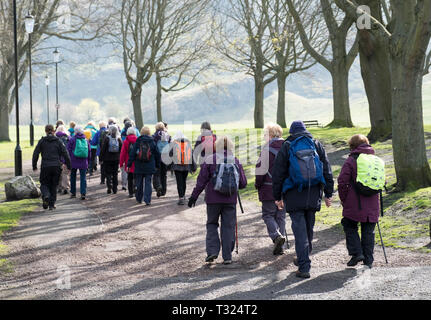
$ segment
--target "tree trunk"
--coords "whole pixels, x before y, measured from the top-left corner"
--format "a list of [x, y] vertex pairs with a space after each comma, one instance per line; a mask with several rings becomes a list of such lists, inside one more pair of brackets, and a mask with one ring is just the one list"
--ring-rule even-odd
[[264, 78], [262, 70], [262, 66], [257, 66], [256, 69], [254, 77], [255, 83], [255, 101], [254, 120], [254, 124], [256, 129], [259, 128], [264, 128], [264, 86], [265, 88], [264, 82]]
[[334, 63], [334, 68], [332, 72], [331, 71], [332, 76], [333, 86], [334, 120], [327, 126], [334, 127], [354, 127], [351, 119], [349, 99], [349, 90], [348, 85], [349, 71], [345, 63]]
[[156, 97], [157, 113], [157, 120], [158, 122], [162, 122], [163, 121], [162, 116], [161, 102], [162, 100], [162, 91], [161, 78], [159, 73], [156, 73], [157, 91]]
[[7, 90], [5, 93], [5, 89], [0, 91], [0, 141], [12, 141], [10, 140], [9, 131], [9, 119], [8, 100], [8, 94]]
[[286, 79], [285, 75], [281, 75], [277, 77], [278, 93], [277, 117], [277, 124], [279, 124], [282, 128], [286, 128], [288, 126], [286, 125], [285, 98]]
[[134, 114], [136, 126], [140, 129], [144, 126], [142, 113], [141, 104], [141, 97], [142, 89], [140, 88], [135, 88], [137, 89], [133, 90], [131, 98], [132, 100]]
[[392, 121], [393, 143], [393, 151], [397, 183], [396, 189], [400, 191], [413, 190], [431, 186], [431, 172], [426, 153], [426, 148], [424, 134], [422, 100], [422, 65], [412, 65], [408, 63], [414, 59], [406, 59], [405, 54], [399, 54], [392, 57], [391, 69], [392, 71], [392, 87], [394, 88], [392, 98]]

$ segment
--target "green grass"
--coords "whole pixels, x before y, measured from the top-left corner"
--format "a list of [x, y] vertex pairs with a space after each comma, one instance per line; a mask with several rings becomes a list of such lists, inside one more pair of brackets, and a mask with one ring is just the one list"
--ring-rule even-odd
[[[35, 210], [39, 201], [38, 199], [30, 199], [14, 202], [5, 202], [0, 204], [0, 237], [9, 229], [15, 226], [17, 226], [20, 219], [23, 214], [31, 212]], [[0, 272], [12, 272], [13, 268], [12, 264], [6, 259], [2, 258], [2, 255], [6, 254], [8, 251], [6, 246], [0, 242]]]

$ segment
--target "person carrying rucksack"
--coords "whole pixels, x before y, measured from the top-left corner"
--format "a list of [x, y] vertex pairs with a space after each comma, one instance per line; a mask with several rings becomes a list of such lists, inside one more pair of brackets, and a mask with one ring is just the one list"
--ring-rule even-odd
[[294, 121], [290, 128], [290, 134], [277, 155], [272, 172], [273, 192], [277, 207], [281, 210], [285, 208], [291, 219], [295, 242], [296, 257], [293, 263], [298, 266], [296, 276], [302, 278], [310, 278], [311, 261], [309, 255], [312, 250], [313, 231], [315, 220], [315, 213], [321, 210], [322, 190], [325, 196], [325, 204], [331, 207], [334, 181], [331, 168], [325, 150], [320, 142], [314, 139], [308, 131], [302, 121]]
[[127, 136], [123, 143], [121, 150], [120, 157], [120, 168], [124, 169], [127, 174], [128, 190], [129, 194], [129, 198], [133, 197], [135, 192], [134, 175], [134, 171], [135, 167], [133, 163], [131, 168], [127, 168], [128, 161], [129, 159], [129, 155], [133, 146], [136, 142], [137, 138], [135, 132], [135, 128], [129, 127], [127, 131]]
[[[70, 171], [68, 168], [67, 170], [66, 161], [63, 156], [61, 159], [62, 164], [62, 172], [60, 178], [59, 187], [58, 189], [59, 193], [63, 193], [65, 196], [68, 192], [69, 187], [70, 189], [70, 181], [69, 177], [70, 175]], [[63, 125], [59, 125], [57, 129], [56, 130], [56, 137], [58, 137], [65, 147], [66, 149], [69, 141], [69, 137], [67, 134], [66, 129]]]
[[[153, 135], [154, 140], [158, 149], [161, 154], [169, 151], [169, 145], [171, 141], [171, 137], [168, 132], [163, 122], [158, 122], [155, 127], [156, 131]], [[158, 197], [166, 195], [167, 189], [167, 173], [168, 167], [162, 160], [160, 164], [160, 169], [157, 170], [153, 177], [153, 186], [157, 193]]]
[[200, 165], [204, 161], [206, 157], [211, 155], [216, 152], [215, 151], [215, 145], [217, 138], [217, 137], [211, 130], [211, 126], [209, 122], [203, 122], [201, 125], [201, 133], [198, 137], [195, 144], [194, 150], [201, 150], [199, 160], [198, 158], [198, 162]]
[[79, 169], [80, 179], [80, 186], [81, 200], [85, 200], [86, 196], [87, 187], [86, 174], [89, 164], [91, 160], [91, 149], [90, 144], [86, 138], [84, 134], [84, 130], [79, 126], [75, 126], [75, 135], [70, 138], [67, 148], [71, 159], [71, 174], [70, 178], [71, 186], [71, 198], [76, 198], [76, 184], [77, 172]]
[[100, 120], [99, 125], [99, 129], [93, 137], [91, 141], [90, 142], [91, 146], [96, 146], [96, 156], [99, 157], [99, 161], [101, 177], [101, 181], [100, 184], [105, 184], [106, 175], [105, 172], [105, 168], [103, 163], [104, 162], [100, 160], [100, 153], [101, 145], [107, 133], [107, 127], [105, 122]]
[[55, 204], [57, 197], [57, 188], [61, 174], [62, 168], [62, 160], [63, 160], [67, 168], [71, 169], [71, 160], [64, 145], [59, 138], [54, 135], [54, 129], [53, 125], [48, 125], [45, 127], [46, 137], [40, 139], [33, 153], [32, 162], [33, 171], [36, 171], [39, 154], [41, 154], [42, 160], [40, 174], [40, 179], [43, 204], [43, 208], [51, 210], [55, 209]]
[[171, 159], [173, 160], [172, 169], [174, 170], [177, 184], [177, 189], [179, 198], [178, 205], [185, 205], [185, 197], [187, 182], [187, 177], [189, 172], [194, 173], [197, 168], [196, 164], [194, 160], [192, 146], [190, 141], [179, 131], [174, 138], [174, 140], [172, 143], [172, 148], [170, 152]]
[[148, 207], [151, 203], [152, 187], [151, 183], [153, 174], [156, 172], [156, 168], [160, 168], [161, 157], [150, 131], [149, 127], [143, 127], [141, 131], [141, 136], [136, 141], [129, 155], [127, 167], [131, 168], [134, 163], [135, 167], [134, 175], [136, 188], [136, 200], [140, 205], [143, 200]]
[[[232, 264], [232, 253], [235, 247], [236, 213], [236, 207], [239, 189], [245, 188], [247, 184], [247, 180], [243, 168], [239, 161], [233, 154], [234, 146], [231, 140], [227, 137], [221, 137], [216, 142], [216, 148], [217, 152], [213, 154], [212, 162], [205, 162], [201, 164], [200, 171], [196, 185], [188, 202], [189, 207], [195, 206], [197, 199], [205, 188], [205, 201], [207, 205], [206, 244], [207, 257], [205, 262], [212, 262], [218, 257], [221, 245], [223, 264]], [[220, 230], [221, 236], [221, 244], [218, 230], [220, 218], [221, 220]]]
[[272, 193], [272, 174], [271, 174], [275, 159], [284, 142], [282, 138], [283, 132], [282, 128], [276, 124], [270, 124], [265, 129], [265, 137], [266, 143], [263, 147], [256, 166], [256, 173], [255, 186], [258, 191], [259, 199], [262, 204], [262, 218], [266, 225], [269, 236], [274, 244], [273, 253], [275, 255], [282, 255], [285, 247], [288, 248], [288, 243], [286, 231], [286, 213], [285, 208], [279, 210], [275, 204], [275, 200]]
[[73, 137], [75, 135], [75, 131], [76, 123], [73, 121], [72, 120], [69, 124], [69, 128], [68, 130], [70, 137]]
[[[351, 151], [341, 170], [338, 180], [338, 192], [343, 208], [343, 217], [341, 221], [346, 237], [346, 242], [348, 253], [352, 258], [347, 264], [349, 266], [354, 266], [361, 261], [366, 265], [371, 268], [374, 260], [373, 255], [375, 239], [374, 229], [379, 220], [379, 211], [380, 207], [379, 196], [379, 192], [384, 188], [385, 180], [384, 161], [375, 156], [375, 151], [370, 145], [368, 139], [363, 135], [358, 134], [351, 137], [348, 142]], [[361, 226], [361, 238], [359, 238], [358, 229], [359, 222]]]
[[[90, 142], [91, 151], [91, 162], [89, 166], [89, 173], [91, 177], [93, 173], [93, 172], [97, 170], [97, 145], [93, 145]], [[87, 138], [88, 141], [91, 142], [94, 137], [97, 133], [98, 130], [96, 129], [94, 121], [90, 121], [84, 129], [84, 133]]]
[[121, 149], [123, 144], [121, 138], [120, 134], [116, 125], [111, 125], [108, 129], [108, 133], [105, 137], [102, 143], [100, 155], [100, 159], [104, 162], [107, 185], [107, 194], [112, 194], [110, 193], [116, 194], [118, 190], [118, 173], [120, 157]]

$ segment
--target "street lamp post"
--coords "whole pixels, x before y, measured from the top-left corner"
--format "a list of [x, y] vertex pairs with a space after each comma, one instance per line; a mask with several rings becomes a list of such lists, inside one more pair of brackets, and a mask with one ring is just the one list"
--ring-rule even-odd
[[32, 47], [31, 40], [31, 35], [33, 32], [34, 27], [34, 23], [35, 21], [33, 16], [29, 14], [25, 17], [25, 27], [29, 37], [28, 43], [29, 43], [29, 68], [30, 90], [30, 145], [33, 146], [34, 144], [34, 131], [33, 116], [32, 95], [32, 66], [31, 51]]
[[55, 66], [56, 64], [56, 107], [56, 112], [57, 122], [59, 118], [59, 107], [60, 107], [58, 99], [58, 64], [60, 60], [60, 54], [57, 48], [56, 48], [54, 52], [53, 51]]
[[50, 124], [49, 111], [49, 89], [50, 79], [46, 74], [45, 81], [47, 97], [47, 120], [48, 120], [47, 124]]
[[17, 33], [17, 17], [16, 0], [13, 0], [13, 7], [14, 29], [14, 44], [15, 76], [15, 96], [16, 118], [16, 142], [15, 155], [14, 153], [15, 159], [15, 176], [22, 176], [22, 151], [20, 146], [19, 117], [19, 95], [18, 90], [19, 92], [18, 71], [18, 56]]

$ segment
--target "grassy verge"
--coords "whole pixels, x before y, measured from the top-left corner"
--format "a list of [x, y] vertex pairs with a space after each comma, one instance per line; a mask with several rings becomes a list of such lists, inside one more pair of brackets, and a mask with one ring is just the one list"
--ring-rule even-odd
[[[39, 201], [38, 199], [30, 199], [14, 202], [5, 202], [0, 204], [0, 237], [9, 229], [17, 225], [20, 219], [23, 214], [31, 212], [35, 210]], [[8, 251], [6, 246], [0, 242], [0, 272], [12, 272], [13, 268], [12, 264], [6, 259], [2, 258]]]

